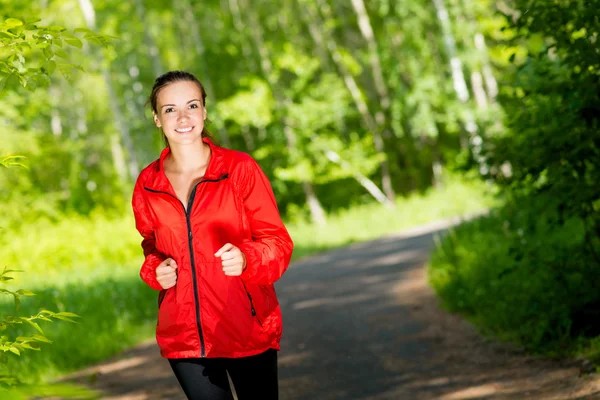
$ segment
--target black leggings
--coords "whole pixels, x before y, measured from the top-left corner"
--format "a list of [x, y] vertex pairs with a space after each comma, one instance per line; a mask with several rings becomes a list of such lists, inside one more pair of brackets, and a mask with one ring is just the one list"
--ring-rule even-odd
[[228, 372], [239, 400], [278, 400], [277, 350], [271, 349], [258, 355], [240, 358], [203, 358], [169, 359], [170, 364], [184, 392], [189, 400], [234, 400], [227, 376]]

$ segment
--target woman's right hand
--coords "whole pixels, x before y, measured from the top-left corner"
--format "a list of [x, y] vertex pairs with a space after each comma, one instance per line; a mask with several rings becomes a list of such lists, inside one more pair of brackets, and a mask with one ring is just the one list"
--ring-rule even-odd
[[177, 278], [177, 272], [176, 274], [177, 265], [175, 261], [171, 258], [166, 258], [156, 269], [156, 279], [163, 289], [168, 289], [176, 285]]

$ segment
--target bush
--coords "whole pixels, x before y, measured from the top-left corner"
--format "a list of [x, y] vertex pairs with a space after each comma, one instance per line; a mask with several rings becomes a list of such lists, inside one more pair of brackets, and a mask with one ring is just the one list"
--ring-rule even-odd
[[442, 300], [444, 306], [452, 311], [462, 313], [483, 331], [521, 344], [532, 351], [564, 353], [579, 337], [599, 335], [598, 322], [590, 321], [585, 310], [596, 309], [600, 301], [600, 271], [597, 260], [587, 245], [583, 220], [575, 217], [559, 222], [558, 213], [544, 207], [543, 201], [535, 205], [524, 200], [496, 211], [490, 215], [465, 224], [451, 231], [439, 244], [432, 256], [428, 272], [430, 282]]

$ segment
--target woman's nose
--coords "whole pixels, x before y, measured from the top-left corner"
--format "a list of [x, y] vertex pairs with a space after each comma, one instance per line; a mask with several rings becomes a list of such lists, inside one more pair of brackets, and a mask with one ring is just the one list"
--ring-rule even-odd
[[188, 119], [188, 116], [187, 111], [183, 110], [185, 111], [180, 111], [178, 114], [178, 120], [181, 121], [183, 120], [184, 121]]

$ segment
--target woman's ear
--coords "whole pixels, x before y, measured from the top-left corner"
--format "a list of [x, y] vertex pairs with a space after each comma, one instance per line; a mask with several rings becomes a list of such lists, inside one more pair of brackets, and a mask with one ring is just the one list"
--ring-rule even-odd
[[205, 106], [203, 106], [204, 116], [203, 120], [206, 121], [207, 117], [207, 111]]
[[159, 129], [161, 126], [161, 124], [155, 112], [153, 110], [152, 115], [153, 113], [153, 119], [155, 124]]

